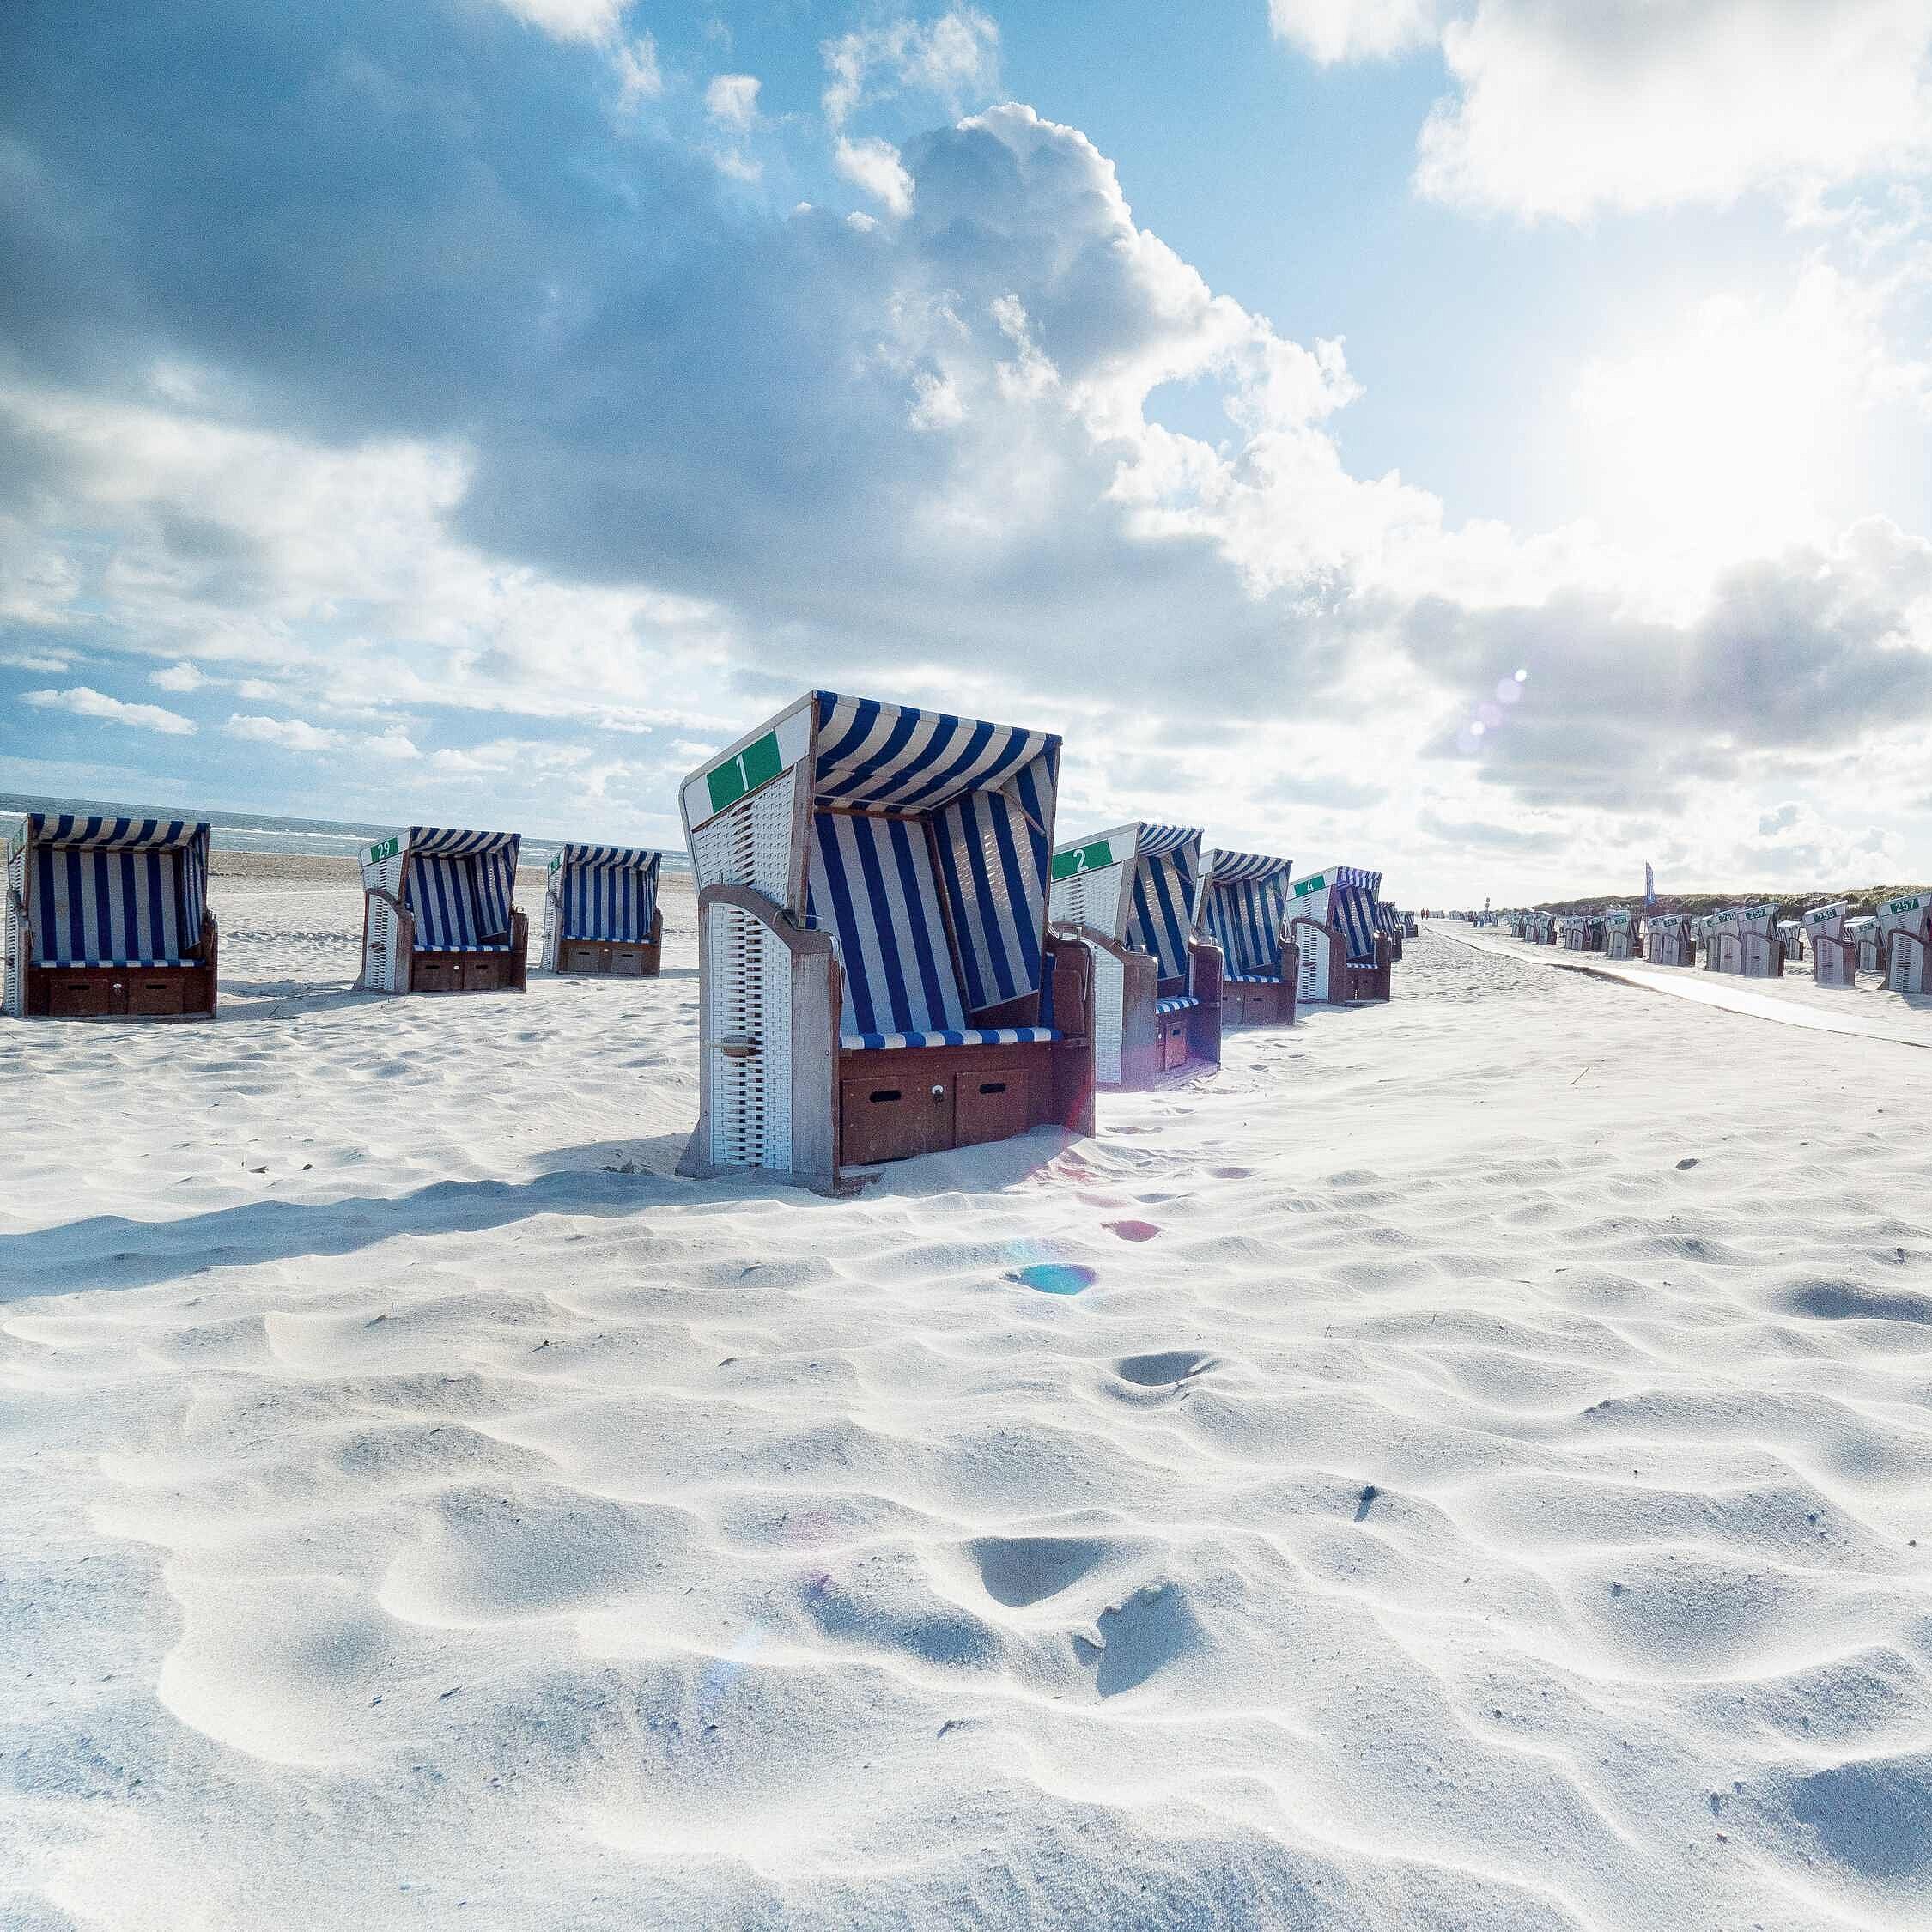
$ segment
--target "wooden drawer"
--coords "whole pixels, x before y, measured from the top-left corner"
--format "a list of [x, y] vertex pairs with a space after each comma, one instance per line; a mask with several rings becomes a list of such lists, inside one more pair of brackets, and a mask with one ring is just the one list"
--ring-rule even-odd
[[620, 945], [611, 949], [611, 964], [609, 969], [614, 977], [643, 977], [644, 955], [641, 946]]
[[445, 993], [462, 990], [463, 982], [460, 965], [454, 960], [444, 956], [418, 956], [412, 962], [412, 990], [422, 993]]
[[69, 976], [57, 971], [50, 975], [49, 1011], [52, 1017], [73, 1018], [106, 1017], [127, 1011], [125, 983], [113, 981], [104, 975]]
[[841, 1074], [840, 1087], [841, 1157], [847, 1163], [868, 1164], [938, 1151], [954, 1145], [954, 1084], [949, 1076], [924, 1074], [902, 1062], [900, 1054], [889, 1052], [865, 1057], [880, 1063]]
[[137, 974], [131, 976], [127, 985], [127, 1011], [131, 1015], [148, 1017], [179, 1017], [185, 1012], [184, 976], [179, 974], [151, 976]]
[[481, 955], [465, 957], [459, 968], [459, 989], [477, 992], [500, 989], [504, 983], [504, 962], [495, 956]]
[[571, 942], [564, 945], [562, 954], [562, 971], [573, 974], [595, 975], [600, 970], [600, 949], [594, 944]]
[[955, 1078], [955, 1145], [963, 1146], [1002, 1139], [1024, 1132], [1047, 1116], [1045, 1086], [1050, 1067], [1038, 1055], [1018, 1053], [961, 1066]]
[[1158, 1022], [1163, 1049], [1163, 1067], [1170, 1071], [1184, 1065], [1188, 1056], [1187, 1016], [1163, 1016]]

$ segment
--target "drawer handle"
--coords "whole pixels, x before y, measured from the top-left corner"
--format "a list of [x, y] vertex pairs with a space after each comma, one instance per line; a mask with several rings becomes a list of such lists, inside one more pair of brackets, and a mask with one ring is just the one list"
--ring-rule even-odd
[[873, 1091], [869, 1097], [871, 1103], [882, 1103], [899, 1101], [902, 1097], [902, 1090], [896, 1089]]

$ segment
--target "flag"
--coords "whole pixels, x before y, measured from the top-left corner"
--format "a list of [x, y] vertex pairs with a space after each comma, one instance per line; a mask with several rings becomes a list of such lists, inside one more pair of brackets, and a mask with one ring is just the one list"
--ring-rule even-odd
[[1647, 908], [1655, 906], [1656, 900], [1653, 866], [1646, 861], [1645, 869], [1644, 903]]

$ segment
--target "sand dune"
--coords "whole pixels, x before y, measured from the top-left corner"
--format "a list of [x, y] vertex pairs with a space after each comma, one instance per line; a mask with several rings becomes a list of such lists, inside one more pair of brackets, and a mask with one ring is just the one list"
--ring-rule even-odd
[[695, 1103], [691, 902], [674, 894], [661, 982], [532, 982], [527, 999], [386, 1002], [349, 994], [359, 902], [343, 884], [231, 878], [222, 890], [225, 1018], [199, 1030], [13, 1026], [0, 1033], [9, 1187], [1, 1206], [0, 1924], [39, 1929], [998, 1925], [1577, 1928], [1932, 1926], [1932, 1236], [1919, 1054], [1890, 1042], [1783, 1030], [1424, 936], [1397, 972], [1397, 1002], [1231, 1039], [1222, 1075], [1184, 1091], [1105, 1098], [1091, 1142], [1049, 1136], [893, 1167], [854, 1201], [671, 1176]]

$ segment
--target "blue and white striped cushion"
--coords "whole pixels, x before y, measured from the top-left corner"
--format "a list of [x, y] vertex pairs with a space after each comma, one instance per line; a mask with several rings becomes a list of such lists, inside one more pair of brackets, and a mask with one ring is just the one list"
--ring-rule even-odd
[[1157, 999], [1155, 1010], [1157, 1015], [1167, 1015], [1197, 1008], [1200, 1003], [1198, 998], [1189, 995], [1175, 995]]
[[1281, 928], [1289, 888], [1286, 866], [1267, 877], [1227, 880], [1217, 874], [1205, 896], [1204, 923], [1224, 952], [1234, 978], [1279, 979]]
[[1197, 854], [1191, 843], [1173, 848], [1163, 855], [1138, 859], [1132, 893], [1132, 908], [1127, 937], [1129, 945], [1156, 957], [1161, 979], [1185, 978], [1188, 971], [1188, 940], [1194, 891], [1193, 861]]
[[205, 876], [205, 858], [180, 851], [42, 844], [34, 848], [29, 893], [37, 965], [120, 967], [177, 965], [199, 944], [201, 888], [193, 890], [194, 918], [187, 918], [188, 886]]
[[1012, 776], [1005, 791], [968, 793], [935, 815], [934, 828], [940, 878], [958, 947], [965, 1010], [972, 1013], [1041, 988], [1041, 942], [1051, 853], [1047, 832], [1054, 793], [1055, 751], [1043, 752]]
[[654, 913], [661, 854], [654, 850], [570, 845], [564, 848], [559, 872], [558, 894], [563, 911], [562, 939], [571, 941], [611, 944], [635, 944], [647, 941]]
[[857, 1036], [917, 1035], [961, 1030], [966, 1024], [931, 859], [927, 830], [923, 821], [815, 811], [809, 866], [808, 909], [812, 924], [832, 933], [843, 972], [841, 1031]]
[[1002, 1029], [958, 1029], [895, 1033], [843, 1032], [841, 1036], [841, 1049], [854, 1051], [939, 1046], [983, 1046], [1060, 1041], [1061, 1035], [1052, 1028], [1030, 1027]]
[[513, 844], [509, 849], [458, 855], [411, 852], [406, 863], [403, 901], [416, 916], [415, 948], [425, 951], [494, 951], [508, 950], [509, 914], [515, 859]]

